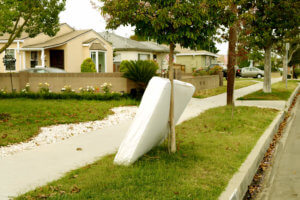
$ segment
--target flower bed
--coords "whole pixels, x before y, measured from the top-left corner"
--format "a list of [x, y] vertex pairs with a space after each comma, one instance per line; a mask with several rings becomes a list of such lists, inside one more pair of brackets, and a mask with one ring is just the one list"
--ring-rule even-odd
[[31, 92], [29, 83], [27, 83], [25, 88], [20, 92], [16, 92], [10, 93], [6, 92], [6, 90], [2, 89], [0, 89], [0, 98], [4, 99], [11, 98], [19, 98], [42, 99], [65, 99], [88, 100], [119, 100], [125, 98], [130, 98], [130, 94], [111, 92], [111, 87], [113, 86], [109, 83], [105, 83], [99, 87], [104, 91], [101, 93], [99, 88], [98, 87], [88, 86], [79, 88], [79, 93], [76, 93], [74, 89], [72, 89], [70, 85], [67, 85], [62, 88], [60, 93], [53, 93], [50, 89], [50, 85], [47, 83], [40, 83], [39, 86], [39, 91], [37, 92]]

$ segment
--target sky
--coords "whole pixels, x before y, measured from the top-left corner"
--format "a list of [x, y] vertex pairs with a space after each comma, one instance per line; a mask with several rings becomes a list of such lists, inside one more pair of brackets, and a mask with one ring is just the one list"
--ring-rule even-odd
[[[60, 15], [60, 22], [63, 23], [67, 23], [71, 26], [76, 29], [93, 29], [98, 32], [106, 31], [105, 30], [106, 23], [104, 19], [101, 15], [99, 10], [94, 9], [92, 5], [89, 0], [67, 0], [65, 12], [64, 10]], [[124, 37], [129, 37], [134, 34], [134, 28], [132, 27], [127, 26], [127, 27], [122, 26], [113, 32]], [[227, 54], [228, 44], [226, 43], [222, 43], [224, 44], [217, 44], [217, 48], [220, 50], [218, 54]]]

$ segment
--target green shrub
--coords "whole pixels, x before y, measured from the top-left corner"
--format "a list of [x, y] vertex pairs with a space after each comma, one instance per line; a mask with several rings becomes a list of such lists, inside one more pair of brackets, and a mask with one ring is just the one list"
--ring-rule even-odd
[[73, 93], [76, 91], [72, 89], [71, 85], [65, 85], [61, 90], [62, 93]]
[[156, 72], [158, 69], [158, 64], [156, 63], [157, 62], [145, 60], [147, 61], [143, 61], [139, 60], [141, 61], [122, 61], [121, 65], [120, 66], [120, 71], [123, 72], [124, 72], [124, 77], [129, 79], [135, 82], [142, 88], [146, 88], [147, 85], [153, 76], [156, 76]]
[[101, 89], [103, 90], [104, 94], [107, 94], [111, 92], [112, 84], [110, 83], [106, 83], [105, 81], [105, 83], [101, 85]]
[[94, 94], [96, 90], [93, 86], [85, 86], [87, 87], [83, 87], [79, 88], [79, 92], [82, 94]]
[[222, 67], [218, 66], [215, 66], [213, 67], [208, 71], [209, 75], [218, 75], [220, 71], [221, 72], [222, 71]]
[[25, 93], [19, 92], [21, 93], [0, 93], [0, 99], [22, 98], [37, 99], [67, 99], [86, 100], [118, 100], [126, 98], [130, 98], [128, 94], [116, 93], [106, 93], [108, 94], [99, 93], [95, 94], [91, 93], [45, 93], [36, 93], [28, 92], [30, 93]]
[[81, 65], [81, 72], [96, 72], [96, 68], [94, 63], [91, 58], [86, 58], [88, 59], [85, 59]]
[[39, 93], [44, 94], [51, 93], [51, 91], [49, 87], [50, 87], [50, 83], [49, 85], [46, 81], [45, 83], [39, 83], [38, 88], [39, 86]]
[[297, 67], [294, 71], [294, 73], [298, 76], [300, 76], [300, 69], [298, 68]]
[[255, 67], [259, 68], [260, 70], [264, 70], [264, 65], [260, 65]]
[[198, 70], [194, 72], [193, 71], [193, 76], [203, 76], [208, 75], [208, 72], [204, 70]]

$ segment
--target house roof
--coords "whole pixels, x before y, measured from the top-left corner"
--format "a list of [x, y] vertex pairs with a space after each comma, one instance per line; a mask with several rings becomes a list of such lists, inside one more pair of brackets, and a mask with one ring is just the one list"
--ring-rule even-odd
[[155, 51], [167, 53], [169, 53], [169, 48], [166, 46], [157, 44], [157, 43], [150, 41], [141, 41], [143, 42], [139, 42], [141, 43], [148, 47], [149, 49], [153, 49]]
[[101, 50], [106, 51], [107, 49], [100, 43], [93, 43], [92, 45], [91, 43], [90, 50]]
[[96, 38], [91, 38], [83, 42], [83, 44], [89, 44], [98, 39]]
[[[19, 37], [14, 40], [22, 40], [28, 37], [29, 37], [27, 33], [23, 32], [20, 36], [21, 37]], [[3, 36], [0, 35], [0, 40], [8, 40], [10, 36], [11, 35], [7, 33], [5, 34], [1, 35]]]
[[[23, 40], [27, 38], [29, 38], [29, 34], [25, 32], [22, 32], [19, 38], [18, 36], [15, 40]], [[10, 34], [6, 33], [5, 34], [1, 36], [0, 34], [0, 40], [8, 40], [10, 36]], [[71, 29], [74, 30], [69, 24], [65, 23], [61, 23], [60, 26], [61, 27], [66, 25], [67, 26]], [[39, 33], [42, 34], [44, 33]]]
[[175, 50], [179, 52], [179, 53], [176, 54], [176, 56], [195, 56], [199, 55], [208, 56], [217, 57], [215, 58], [220, 57], [216, 54], [205, 50], [192, 50], [187, 48], [183, 48], [179, 45], [176, 45], [176, 46]]
[[88, 32], [93, 31], [90, 29], [88, 30], [75, 30], [60, 36], [56, 37], [55, 36], [51, 38], [51, 39], [41, 43], [32, 44], [32, 45], [25, 46], [22, 48], [51, 48], [56, 46], [60, 46], [65, 44], [69, 41], [79, 36]]
[[139, 51], [152, 52], [163, 53], [167, 53], [169, 52], [168, 48], [165, 47], [161, 45], [157, 44], [153, 42], [141, 42], [133, 40], [117, 35], [113, 33], [106, 32], [103, 32], [99, 33], [104, 39], [111, 43], [116, 51]]

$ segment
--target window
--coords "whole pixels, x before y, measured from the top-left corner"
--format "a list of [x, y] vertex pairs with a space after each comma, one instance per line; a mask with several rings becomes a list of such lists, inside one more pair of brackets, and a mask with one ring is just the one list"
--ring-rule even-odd
[[250, 67], [250, 71], [255, 71], [253, 72], [258, 71], [260, 71], [256, 68], [252, 67]]
[[35, 68], [38, 64], [38, 52], [36, 51], [32, 51], [31, 54], [31, 58], [30, 65], [31, 63], [31, 68]]
[[[15, 54], [15, 50], [13, 49], [8, 49], [5, 51], [5, 55], [9, 55], [13, 57], [15, 59], [16, 58]], [[6, 70], [12, 70], [12, 71], [16, 70], [16, 63], [14, 63], [14, 67], [13, 65], [11, 69], [8, 69], [6, 66]]]
[[150, 54], [138, 54], [138, 60], [150, 60]]
[[94, 50], [90, 52], [90, 56], [94, 63], [96, 67], [97, 72], [102, 72], [102, 73], [106, 72], [106, 53], [101, 51]]

